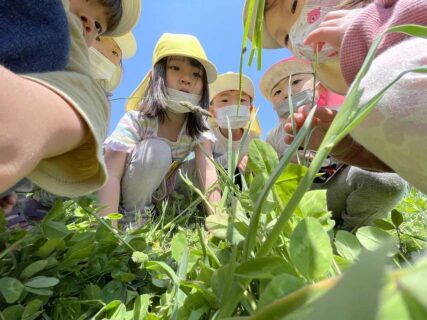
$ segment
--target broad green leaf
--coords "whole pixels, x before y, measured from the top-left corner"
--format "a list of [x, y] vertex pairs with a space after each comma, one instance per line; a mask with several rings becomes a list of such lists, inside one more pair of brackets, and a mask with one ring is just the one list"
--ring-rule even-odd
[[82, 294], [82, 299], [89, 300], [95, 300], [100, 299], [101, 291], [100, 287], [98, 285], [92, 284], [87, 284], [84, 288]]
[[262, 293], [259, 301], [258, 308], [261, 308], [270, 303], [282, 297], [287, 295], [300, 288], [304, 287], [305, 283], [302, 279], [296, 277], [288, 274], [283, 274], [273, 278], [266, 287]]
[[286, 263], [282, 258], [276, 257], [263, 257], [259, 258], [255, 258], [251, 260], [245, 262], [241, 264], [236, 268], [235, 273], [236, 276], [253, 279], [270, 279], [274, 277], [273, 272], [279, 268]]
[[25, 290], [28, 292], [35, 294], [39, 296], [49, 296], [53, 294], [53, 291], [48, 289], [43, 288], [39, 288], [25, 287]]
[[[365, 226], [358, 229], [356, 233], [357, 240], [359, 240], [363, 247], [371, 251], [374, 251], [388, 243], [393, 243], [395, 244], [395, 240], [390, 234], [383, 230], [378, 228], [369, 226]], [[390, 254], [394, 254], [397, 250], [397, 246], [395, 245], [391, 249]]]
[[132, 273], [128, 272], [124, 272], [120, 270], [114, 270], [111, 274], [112, 277], [116, 280], [126, 283], [131, 282], [136, 279], [136, 275]]
[[277, 180], [276, 179], [275, 185], [278, 193], [282, 201], [286, 203], [290, 198], [295, 191], [298, 185], [302, 178], [306, 173], [308, 169], [306, 167], [290, 163], [289, 163], [282, 172]]
[[64, 206], [64, 202], [60, 200], [56, 200], [52, 208], [48, 213], [43, 219], [43, 224], [44, 224], [49, 221], [55, 220], [59, 220], [60, 217], [64, 216], [64, 211], [65, 213]]
[[389, 222], [383, 219], [377, 219], [373, 221], [373, 225], [383, 230], [395, 230], [395, 226]]
[[332, 215], [327, 207], [327, 203], [326, 190], [313, 190], [305, 193], [298, 206], [303, 217], [312, 217], [317, 219], [327, 231], [331, 230], [334, 227], [335, 223], [332, 219]]
[[123, 285], [120, 281], [114, 280], [112, 280], [103, 287], [101, 291], [101, 300], [105, 303], [109, 304], [115, 301], [116, 300], [120, 300], [122, 297], [123, 290], [125, 289], [124, 284]]
[[[315, 320], [345, 319], [348, 320], [375, 319], [379, 308], [379, 298], [383, 282], [386, 260], [387, 262], [387, 253], [390, 249], [385, 246], [373, 252], [366, 251], [362, 252], [358, 263], [350, 268], [339, 282], [328, 292], [315, 301], [311, 307], [311, 312], [309, 316], [301, 320]], [[357, 303], [355, 303], [355, 297], [357, 297]]]
[[38, 255], [43, 258], [47, 258], [55, 249], [62, 250], [65, 248], [65, 243], [63, 239], [61, 238], [55, 238], [53, 239], [48, 240], [38, 249], [37, 254]]
[[25, 307], [24, 311], [22, 315], [22, 320], [33, 320], [37, 318], [42, 312], [43, 311], [39, 311], [43, 305], [43, 302], [39, 299], [33, 299], [35, 300], [31, 300]]
[[[265, 182], [265, 177], [262, 175], [257, 175], [253, 180], [250, 187], [249, 194], [251, 198], [253, 205], [254, 207], [256, 203], [260, 192], [264, 186]], [[269, 213], [275, 209], [277, 204], [276, 203], [271, 192], [269, 192], [262, 206], [261, 211], [263, 213]]]
[[356, 237], [352, 233], [345, 231], [341, 230], [337, 232], [335, 240], [335, 246], [339, 254], [344, 258], [351, 262], [356, 260], [359, 255], [361, 251], [361, 247]]
[[278, 158], [277, 154], [273, 148], [268, 144], [264, 142], [259, 139], [252, 139], [249, 144], [249, 157], [248, 166], [254, 173], [259, 174], [265, 174], [270, 175], [273, 171], [273, 169], [277, 166], [278, 162]]
[[115, 310], [122, 304], [120, 300], [112, 300], [106, 305], [98, 311], [98, 313], [91, 319], [96, 320], [101, 319], [105, 319], [104, 317], [100, 317], [104, 314], [107, 313], [109, 313]]
[[427, 268], [424, 268], [410, 272], [404, 275], [397, 280], [398, 287], [403, 293], [404, 300], [408, 303], [413, 306], [414, 310], [413, 313], [423, 311], [424, 316], [427, 316]]
[[57, 278], [53, 277], [38, 276], [38, 277], [33, 278], [23, 284], [25, 284], [25, 286], [33, 288], [49, 288], [55, 286], [59, 283], [59, 280]]
[[289, 250], [291, 259], [294, 265], [301, 273], [305, 278], [313, 280], [322, 278], [332, 265], [333, 259], [332, 249], [329, 238], [319, 221], [314, 218], [309, 217], [302, 220], [297, 226], [291, 236]]
[[387, 320], [408, 320], [417, 319], [411, 317], [410, 312], [406, 303], [403, 297], [402, 292], [397, 289], [395, 283], [388, 283], [382, 293], [381, 298], [381, 307], [377, 318]]
[[113, 314], [107, 319], [112, 320], [126, 320], [126, 307], [122, 302], [117, 308]]
[[0, 291], [4, 297], [7, 303], [11, 304], [17, 301], [20, 297], [24, 289], [24, 287], [22, 283], [17, 279], [9, 277], [4, 277], [0, 279]]
[[165, 263], [161, 261], [149, 261], [146, 263], [146, 267], [148, 270], [152, 270], [157, 272], [161, 274], [166, 274], [177, 286], [179, 283], [179, 278], [171, 267]]
[[60, 222], [52, 221], [47, 221], [43, 223], [42, 224], [42, 228], [43, 232], [48, 239], [63, 238], [69, 234], [70, 232], [64, 223]]
[[48, 264], [48, 260], [39, 260], [29, 265], [23, 270], [21, 274], [21, 278], [24, 279], [29, 278], [38, 273], [44, 270]]
[[[227, 232], [229, 221], [229, 216], [225, 214], [213, 214], [206, 217], [205, 224], [207, 229], [211, 233], [216, 237], [223, 240], [227, 240]], [[233, 240], [233, 244], [239, 244], [245, 240], [244, 236], [234, 227], [232, 236]]]
[[112, 213], [110, 214], [109, 214], [105, 217], [108, 218], [110, 220], [119, 220], [123, 218], [123, 215], [119, 213]]
[[393, 209], [391, 213], [391, 218], [394, 225], [397, 229], [403, 222], [403, 217], [401, 212], [400, 212], [395, 209]]
[[135, 301], [133, 315], [133, 319], [136, 320], [144, 320], [146, 317], [148, 312], [148, 308], [150, 304], [150, 295], [146, 294], [145, 294], [138, 296]]
[[11, 320], [21, 320], [23, 312], [24, 312], [24, 307], [21, 305], [15, 305], [8, 307], [1, 311], [4, 317], [4, 319]]
[[179, 263], [182, 256], [182, 254], [184, 250], [187, 246], [187, 241], [185, 233], [179, 232], [173, 238], [171, 242], [171, 252], [172, 256], [175, 260], [175, 261]]

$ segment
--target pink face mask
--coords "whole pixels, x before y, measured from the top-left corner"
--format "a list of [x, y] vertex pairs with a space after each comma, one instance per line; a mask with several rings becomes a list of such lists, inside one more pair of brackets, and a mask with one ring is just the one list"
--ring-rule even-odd
[[[299, 59], [309, 61], [315, 61], [316, 55], [311, 46], [305, 46], [304, 41], [309, 34], [318, 27], [325, 17], [327, 13], [334, 10], [334, 6], [336, 6], [336, 1], [324, 0], [307, 0], [303, 8], [299, 17], [293, 26], [289, 34], [289, 38], [292, 46], [291, 52]], [[318, 61], [321, 62], [333, 58], [338, 54], [336, 50], [332, 48], [329, 44], [325, 44], [322, 49], [318, 54]]]

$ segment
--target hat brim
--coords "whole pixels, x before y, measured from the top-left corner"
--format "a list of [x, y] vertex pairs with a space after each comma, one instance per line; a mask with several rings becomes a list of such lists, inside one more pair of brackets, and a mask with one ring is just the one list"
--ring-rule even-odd
[[267, 100], [271, 101], [271, 92], [275, 85], [279, 82], [285, 78], [289, 77], [290, 75], [294, 75], [304, 73], [313, 73], [313, 70], [310, 64], [301, 61], [295, 60], [289, 60], [287, 61], [279, 62], [270, 67], [264, 74], [261, 79], [259, 84], [260, 90], [262, 94]]
[[[281, 48], [283, 47], [279, 44], [277, 42], [268, 32], [266, 26], [265, 20], [263, 20], [262, 35], [262, 47], [266, 49], [274, 49]], [[258, 4], [259, 0], [255, 0], [254, 7], [249, 27], [249, 31], [248, 36], [249, 40], [252, 41], [252, 36], [254, 31], [257, 13]], [[244, 28], [246, 24], [249, 7], [250, 0], [246, 0], [243, 12], [243, 26]]]
[[122, 16], [116, 28], [112, 30], [108, 30], [104, 35], [114, 37], [122, 36], [129, 32], [134, 28], [138, 21], [140, 16], [141, 10], [141, 0], [122, 0]]
[[[225, 91], [234, 90], [240, 90], [239, 83], [239, 73], [225, 73], [218, 76], [215, 82], [212, 83], [209, 88], [210, 98], [210, 102], [220, 93]], [[248, 94], [254, 101], [255, 95], [254, 90], [254, 86], [251, 80], [247, 76], [243, 75], [242, 78], [242, 91]]]
[[137, 44], [134, 35], [130, 32], [120, 37], [115, 37], [114, 40], [119, 47], [122, 53], [122, 59], [128, 59], [134, 56], [137, 50]]
[[134, 110], [139, 110], [139, 107], [143, 97], [148, 87], [149, 82], [151, 77], [151, 71], [147, 73], [143, 79], [132, 93], [128, 99], [128, 101], [125, 106], [126, 112]]

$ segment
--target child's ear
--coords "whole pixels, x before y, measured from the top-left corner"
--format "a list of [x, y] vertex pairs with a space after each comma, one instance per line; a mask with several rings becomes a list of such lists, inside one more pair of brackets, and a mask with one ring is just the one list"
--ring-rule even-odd
[[209, 104], [209, 106], [208, 110], [212, 115], [212, 116], [216, 118], [216, 113], [215, 109], [212, 104]]

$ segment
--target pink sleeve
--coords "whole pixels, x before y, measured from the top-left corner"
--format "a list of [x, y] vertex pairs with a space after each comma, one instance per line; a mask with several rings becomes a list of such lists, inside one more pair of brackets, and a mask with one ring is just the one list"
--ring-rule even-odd
[[[377, 0], [365, 7], [357, 17], [345, 34], [341, 47], [340, 55], [342, 72], [347, 84], [351, 84], [361, 67], [371, 45], [377, 35], [390, 27], [405, 24], [414, 24], [427, 25], [427, 0]], [[409, 36], [401, 33], [392, 33], [385, 36], [378, 49], [377, 54], [381, 53], [388, 48], [400, 42]]]

